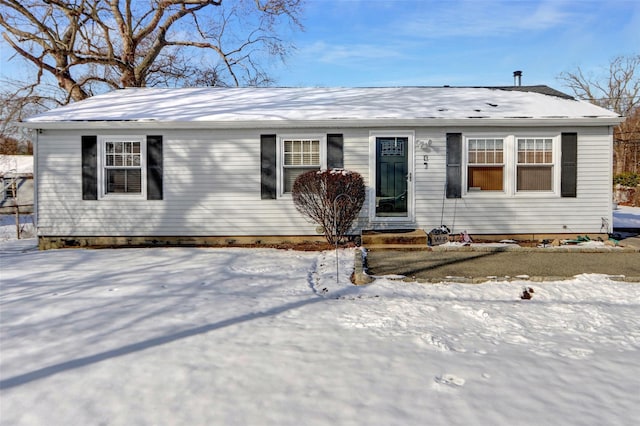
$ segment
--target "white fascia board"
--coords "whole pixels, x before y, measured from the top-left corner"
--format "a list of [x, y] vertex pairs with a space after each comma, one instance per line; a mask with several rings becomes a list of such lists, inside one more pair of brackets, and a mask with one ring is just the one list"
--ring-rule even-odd
[[469, 127], [517, 127], [521, 126], [536, 127], [581, 126], [585, 127], [614, 126], [624, 121], [624, 117], [563, 118], [518, 118], [482, 118], [448, 119], [431, 118], [417, 119], [377, 119], [359, 120], [343, 119], [321, 120], [269, 120], [235, 121], [157, 121], [150, 120], [138, 121], [34, 121], [18, 123], [22, 127], [33, 129], [71, 130], [132, 129], [253, 129], [312, 128], [369, 128], [392, 127]]

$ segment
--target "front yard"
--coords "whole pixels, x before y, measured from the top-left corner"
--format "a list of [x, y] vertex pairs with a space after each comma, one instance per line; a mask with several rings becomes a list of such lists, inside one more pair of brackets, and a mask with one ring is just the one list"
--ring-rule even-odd
[[369, 286], [355, 287], [348, 282], [354, 259], [353, 250], [340, 251], [339, 280], [336, 284], [335, 252], [280, 251], [271, 249], [202, 249], [198, 248], [34, 251], [30, 241], [1, 241], [0, 352], [0, 425], [189, 425], [462, 424], [633, 424], [640, 415], [636, 394], [640, 384], [640, 284], [613, 282], [600, 275], [582, 275], [570, 281], [537, 284], [531, 301], [519, 297], [526, 282], [467, 284], [416, 284], [381, 278]]

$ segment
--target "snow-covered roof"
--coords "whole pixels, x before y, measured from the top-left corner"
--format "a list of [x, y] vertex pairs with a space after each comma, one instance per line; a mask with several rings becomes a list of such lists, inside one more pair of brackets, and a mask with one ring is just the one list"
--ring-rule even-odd
[[[584, 101], [576, 100], [544, 86], [501, 88], [473, 87], [444, 87], [317, 88], [128, 88], [103, 94], [28, 118], [24, 126], [35, 128], [60, 127], [77, 122], [147, 122], [172, 124], [187, 123], [195, 124], [216, 123], [236, 124], [259, 123], [270, 125], [321, 124], [370, 123], [409, 123], [431, 125], [449, 121], [500, 121], [543, 120], [565, 120], [569, 119], [602, 124], [617, 124], [620, 120], [617, 114]], [[46, 122], [59, 126], [46, 126]]]
[[33, 156], [29, 155], [0, 155], [0, 175], [11, 174], [15, 173], [20, 174], [33, 174]]

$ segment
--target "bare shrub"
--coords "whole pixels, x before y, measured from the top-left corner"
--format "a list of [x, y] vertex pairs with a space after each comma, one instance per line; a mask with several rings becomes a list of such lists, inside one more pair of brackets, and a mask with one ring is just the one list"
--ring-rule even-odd
[[310, 171], [302, 174], [295, 180], [292, 190], [294, 203], [298, 211], [322, 227], [325, 237], [329, 243], [336, 244], [344, 239], [358, 215], [363, 205], [365, 198], [365, 184], [360, 174], [351, 171], [340, 169], [321, 171]]

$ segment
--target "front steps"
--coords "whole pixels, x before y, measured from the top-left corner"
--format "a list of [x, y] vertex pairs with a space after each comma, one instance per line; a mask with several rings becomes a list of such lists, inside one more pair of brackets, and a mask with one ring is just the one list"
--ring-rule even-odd
[[361, 236], [362, 246], [369, 250], [429, 250], [427, 233], [422, 229], [390, 229], [388, 230], [363, 230]]

